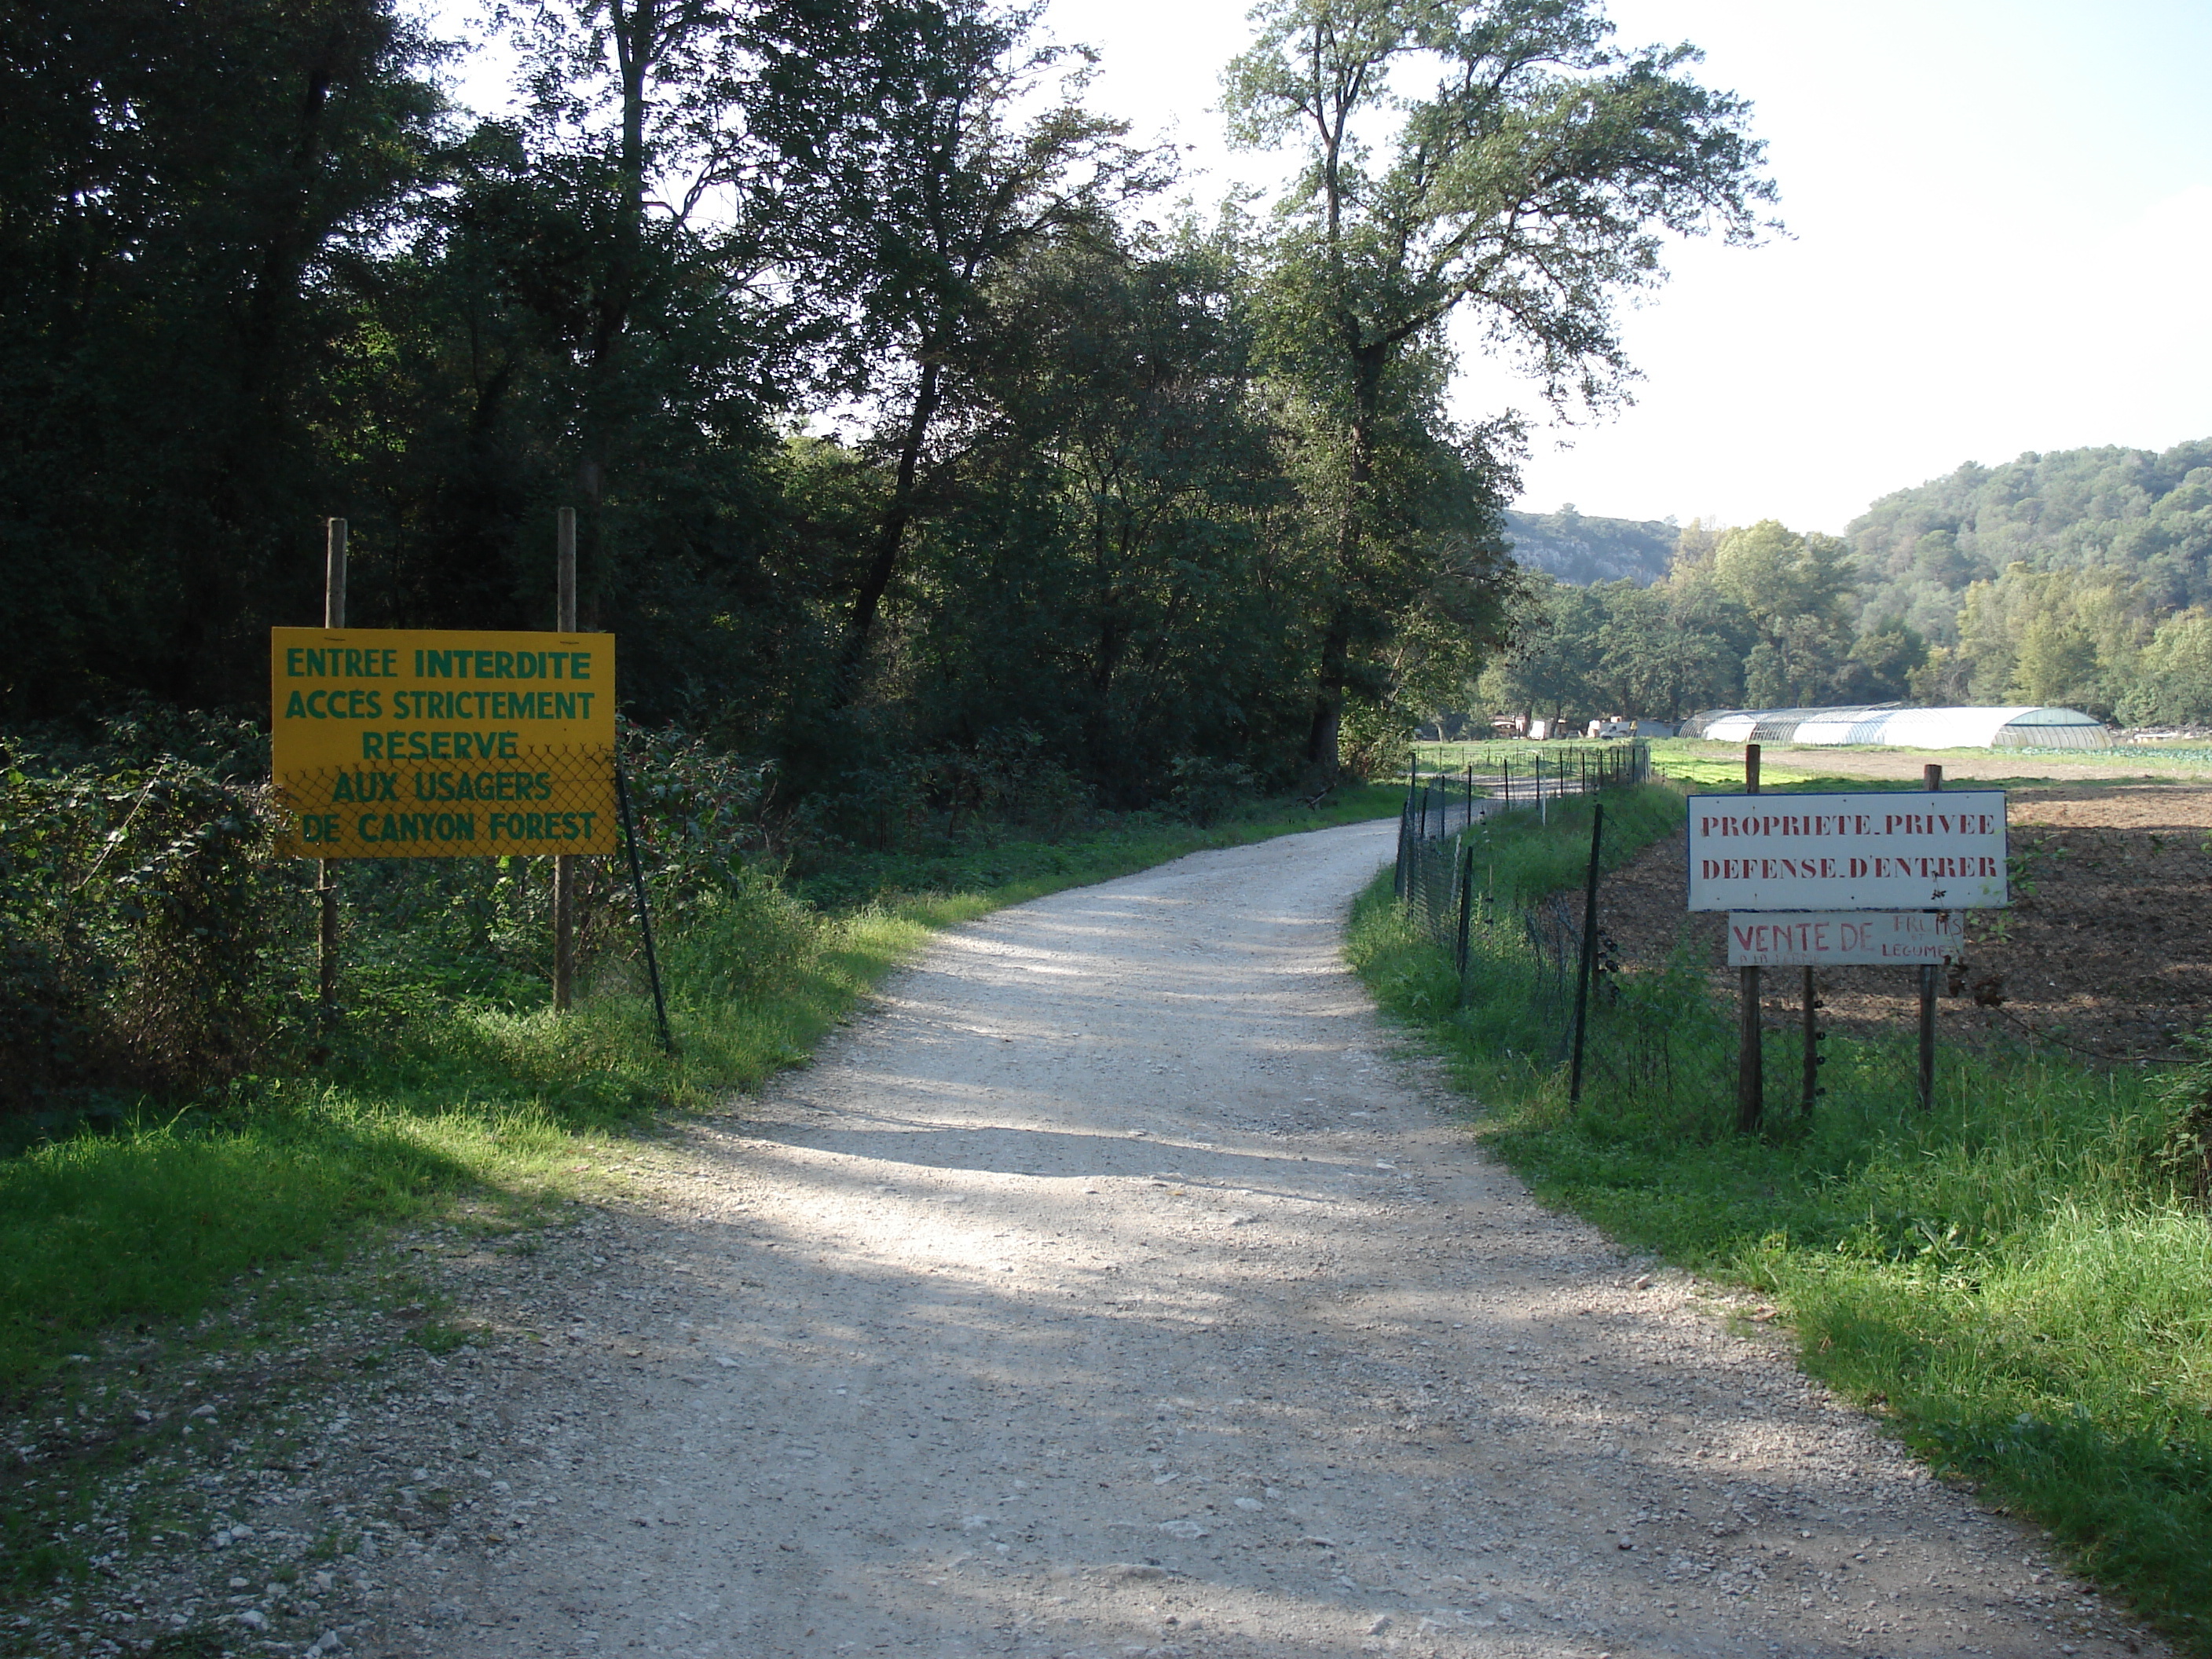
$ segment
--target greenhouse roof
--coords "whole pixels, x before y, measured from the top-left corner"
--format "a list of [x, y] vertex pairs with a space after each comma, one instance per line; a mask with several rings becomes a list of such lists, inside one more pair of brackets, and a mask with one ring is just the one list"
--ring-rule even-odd
[[2100, 720], [2075, 709], [2043, 706], [1967, 707], [1910, 709], [1893, 703], [1838, 707], [1703, 711], [1684, 725], [1682, 735], [1718, 741], [1830, 745], [1862, 744], [1920, 748], [2105, 748], [2111, 737]]

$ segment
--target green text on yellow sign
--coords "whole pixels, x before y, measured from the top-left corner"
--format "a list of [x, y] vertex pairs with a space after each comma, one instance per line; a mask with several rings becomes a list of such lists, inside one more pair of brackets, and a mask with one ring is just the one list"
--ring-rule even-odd
[[612, 853], [617, 845], [614, 784], [615, 641], [612, 635], [399, 630], [273, 629], [271, 665], [273, 769], [282, 806], [281, 851], [313, 858], [398, 857]]

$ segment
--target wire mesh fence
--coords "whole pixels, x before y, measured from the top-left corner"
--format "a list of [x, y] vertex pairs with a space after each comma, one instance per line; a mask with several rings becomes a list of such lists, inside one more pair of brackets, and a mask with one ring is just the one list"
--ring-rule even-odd
[[[0, 757], [0, 1115], [65, 1121], [86, 1104], [200, 1089], [328, 1059], [331, 1022], [318, 992], [325, 939], [335, 947], [335, 989], [347, 1032], [380, 1036], [462, 1004], [526, 1012], [545, 1000], [554, 969], [553, 860], [544, 854], [598, 853], [573, 860], [570, 899], [577, 982], [591, 994], [645, 994], [653, 976], [638, 924], [640, 875], [655, 919], [775, 941], [778, 894], [760, 823], [767, 771], [679, 732], [625, 731], [622, 739], [638, 865], [622, 856], [611, 750], [519, 750], [480, 762], [327, 768], [268, 779], [250, 744], [204, 759], [96, 753], [58, 764], [18, 749]], [[735, 969], [716, 958], [717, 984], [732, 982]]]
[[[1644, 784], [1651, 778], [1649, 746], [1635, 742], [1532, 757], [1525, 750], [1495, 755], [1486, 772], [1463, 760], [1457, 771], [1412, 778], [1399, 836], [1396, 890], [1408, 929], [1449, 954], [1458, 1019], [1491, 1050], [1536, 1069], [1568, 1073], [1581, 1026], [1584, 1091], [1597, 1097], [1632, 1093], [1641, 1109], [1668, 1114], [1702, 1133], [1715, 1102], [1728, 1098], [1729, 1027], [1687, 960], [1628, 974], [1603, 923], [1602, 883], [1591, 929], [1589, 892], [1570, 890], [1518, 902], [1489, 890], [1476, 830], [1498, 812], [1535, 810], [1546, 817], [1559, 805]], [[1571, 819], [1586, 836], [1595, 815], [1576, 810]]]
[[490, 857], [613, 853], [617, 846], [617, 813], [614, 781], [615, 752], [611, 746], [519, 747], [486, 760], [412, 759], [286, 770], [274, 780], [279, 817], [275, 850], [278, 856], [325, 858]]
[[[1541, 822], [1547, 820], [1551, 804], [1564, 799], [1592, 795], [1605, 790], [1640, 786], [1651, 778], [1649, 744], [1638, 742], [1559, 746], [1547, 752], [1530, 745], [1497, 748], [1454, 756], [1455, 764], [1423, 773], [1417, 762], [1408, 781], [1407, 799], [1401, 817], [1400, 869], [1407, 868], [1409, 848], [1450, 839], [1497, 812], [1534, 807]], [[1401, 878], [1399, 896], [1407, 897], [1411, 890]]]

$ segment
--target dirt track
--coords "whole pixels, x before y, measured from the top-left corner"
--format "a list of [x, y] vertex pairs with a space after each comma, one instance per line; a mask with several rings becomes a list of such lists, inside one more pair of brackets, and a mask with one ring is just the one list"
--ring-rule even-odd
[[1732, 1335], [1693, 1284], [1622, 1259], [1588, 1227], [1547, 1213], [1473, 1147], [1420, 1064], [1398, 1060], [1338, 955], [1343, 907], [1391, 847], [1387, 822], [1219, 852], [1005, 912], [945, 939], [821, 1062], [652, 1158], [647, 1209], [465, 1286], [508, 1329], [547, 1333], [547, 1346], [498, 1348], [437, 1399], [460, 1414], [482, 1507], [422, 1542], [387, 1528], [371, 1617], [349, 1636], [353, 1652], [447, 1656], [1119, 1655], [2037, 1655], [2155, 1650], [2048, 1573], [2024, 1529], [1929, 1480], [1861, 1419], [1804, 1382], [1768, 1332]]

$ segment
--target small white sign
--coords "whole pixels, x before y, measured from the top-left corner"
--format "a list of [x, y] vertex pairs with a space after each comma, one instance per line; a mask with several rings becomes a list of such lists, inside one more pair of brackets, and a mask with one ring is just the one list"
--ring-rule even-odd
[[2003, 791], [1960, 792], [1692, 796], [1688, 801], [1688, 908], [1692, 911], [1801, 911], [1947, 909], [2007, 906], [2006, 798]]
[[1822, 913], [1732, 912], [1728, 918], [1728, 963], [1730, 967], [1771, 966], [1912, 965], [1939, 963], [1960, 956], [1964, 944], [1963, 918], [1958, 913], [1847, 911]]

